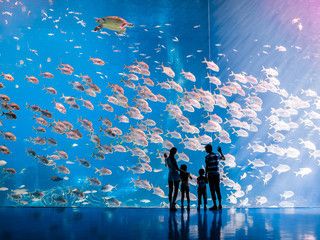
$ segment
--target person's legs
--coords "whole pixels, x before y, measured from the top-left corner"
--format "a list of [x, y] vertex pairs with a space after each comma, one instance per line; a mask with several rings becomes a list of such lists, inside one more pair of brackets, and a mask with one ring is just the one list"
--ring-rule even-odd
[[198, 190], [198, 206], [202, 205], [201, 204], [202, 192], [199, 188]]
[[216, 201], [215, 190], [214, 175], [208, 175], [208, 180], [211, 194], [212, 198], [212, 200], [215, 207], [216, 205]]
[[189, 190], [189, 186], [186, 190], [186, 196], [187, 200], [188, 208], [190, 208], [190, 201]]
[[174, 194], [172, 203], [172, 207], [175, 207], [175, 204], [178, 193], [179, 187], [179, 181], [174, 181]]
[[220, 176], [218, 175], [216, 176], [215, 177], [214, 182], [215, 188], [216, 194], [217, 192], [217, 196], [219, 203], [219, 208], [221, 205], [221, 198], [220, 183]]
[[207, 192], [205, 188], [203, 191], [203, 193], [204, 205], [204, 209], [206, 209], [207, 201]]
[[181, 205], [182, 209], [184, 205], [184, 201], [185, 189], [181, 188]]
[[170, 207], [172, 206], [172, 200], [173, 186], [173, 181], [168, 181], [169, 189], [169, 196], [168, 194], [169, 199]]

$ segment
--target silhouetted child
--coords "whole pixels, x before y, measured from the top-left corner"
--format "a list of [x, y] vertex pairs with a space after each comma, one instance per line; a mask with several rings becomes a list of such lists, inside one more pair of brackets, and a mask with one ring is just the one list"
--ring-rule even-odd
[[187, 209], [190, 210], [190, 205], [189, 188], [189, 178], [192, 179], [189, 172], [187, 172], [187, 166], [184, 164], [183, 163], [180, 167], [180, 171], [181, 187], [181, 207], [183, 210], [184, 206], [184, 195], [186, 195], [187, 201]]
[[200, 175], [197, 179], [198, 190], [197, 188], [198, 195], [198, 205], [197, 209], [200, 210], [201, 203], [201, 199], [203, 196], [204, 206], [204, 210], [208, 209], [207, 208], [206, 206], [207, 202], [207, 195], [206, 190], [207, 178], [205, 177], [205, 173], [204, 169], [200, 169], [199, 171], [199, 175]]

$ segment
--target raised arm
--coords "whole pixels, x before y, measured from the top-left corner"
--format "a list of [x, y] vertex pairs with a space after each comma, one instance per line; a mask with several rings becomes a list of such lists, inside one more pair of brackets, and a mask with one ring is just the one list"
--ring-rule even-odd
[[220, 154], [221, 156], [221, 160], [225, 160], [225, 157], [220, 146], [219, 146], [217, 150]]
[[167, 167], [168, 167], [167, 160], [167, 155], [168, 154], [164, 153], [165, 165]]

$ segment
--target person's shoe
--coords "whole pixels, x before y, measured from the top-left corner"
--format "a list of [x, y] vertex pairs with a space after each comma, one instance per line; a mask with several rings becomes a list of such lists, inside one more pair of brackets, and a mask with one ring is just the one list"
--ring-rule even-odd
[[215, 205], [212, 207], [208, 209], [212, 211], [213, 210], [217, 210], [217, 206]]
[[219, 210], [222, 210], [222, 206], [223, 205], [219, 204]]
[[175, 205], [174, 205], [169, 209], [172, 211], [177, 211], [177, 209]]

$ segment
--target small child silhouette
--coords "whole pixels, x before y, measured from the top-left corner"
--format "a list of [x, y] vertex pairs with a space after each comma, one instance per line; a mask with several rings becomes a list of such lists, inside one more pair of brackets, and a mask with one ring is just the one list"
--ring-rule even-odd
[[204, 210], [208, 209], [207, 208], [206, 206], [207, 202], [207, 195], [206, 190], [207, 178], [205, 177], [205, 173], [204, 169], [200, 169], [199, 171], [199, 175], [200, 175], [197, 179], [198, 190], [197, 188], [198, 195], [198, 205], [197, 209], [200, 210], [201, 203], [201, 199], [203, 196], [204, 206]]
[[184, 207], [184, 195], [186, 195], [187, 201], [187, 210], [190, 210], [190, 206], [189, 187], [189, 178], [192, 179], [189, 172], [187, 172], [187, 165], [183, 164], [180, 166], [180, 170], [181, 188], [181, 209], [185, 208]]

